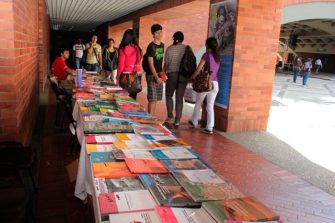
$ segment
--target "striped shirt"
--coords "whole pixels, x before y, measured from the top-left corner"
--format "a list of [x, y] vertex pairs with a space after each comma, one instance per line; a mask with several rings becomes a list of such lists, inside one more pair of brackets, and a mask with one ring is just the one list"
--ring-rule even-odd
[[164, 61], [166, 65], [167, 63], [167, 68], [166, 72], [168, 73], [177, 72], [179, 71], [180, 64], [183, 56], [185, 52], [186, 45], [180, 44], [176, 45], [172, 45], [167, 48], [166, 51]]

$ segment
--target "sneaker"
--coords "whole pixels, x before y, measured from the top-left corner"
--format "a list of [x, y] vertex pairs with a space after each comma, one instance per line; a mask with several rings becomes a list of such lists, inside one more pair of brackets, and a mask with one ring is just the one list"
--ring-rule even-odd
[[190, 120], [189, 119], [188, 123], [192, 128], [196, 128], [195, 124]]
[[172, 124], [174, 121], [174, 119], [172, 118], [167, 118], [165, 121], [165, 123]]
[[180, 124], [179, 122], [176, 122], [172, 125], [174, 125], [174, 127], [178, 128]]
[[202, 129], [201, 132], [207, 134], [212, 135], [213, 133], [214, 132], [207, 129]]

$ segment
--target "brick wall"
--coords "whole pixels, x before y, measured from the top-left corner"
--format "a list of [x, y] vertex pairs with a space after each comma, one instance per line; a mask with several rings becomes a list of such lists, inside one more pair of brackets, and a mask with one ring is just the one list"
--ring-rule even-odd
[[238, 12], [234, 60], [229, 102], [228, 106], [227, 131], [242, 131], [265, 130], [267, 126], [268, 117], [271, 103], [272, 89], [274, 78], [274, 74], [281, 20], [282, 4], [282, 0], [273, 0], [269, 5], [267, 0], [250, 1], [248, 0], [240, 0], [238, 3]]
[[121, 42], [123, 35], [124, 31], [126, 31], [128, 29], [132, 29], [133, 27], [133, 22], [131, 21], [127, 21], [129, 22], [126, 22], [116, 25], [109, 26], [108, 34], [108, 38], [113, 38], [115, 41], [116, 46], [120, 46], [119, 45]]
[[[43, 83], [48, 63], [46, 58], [48, 58], [48, 34], [42, 34], [43, 27], [39, 34], [39, 26], [43, 25], [44, 28], [48, 27], [47, 17], [45, 13], [39, 17], [39, 12], [45, 12], [45, 6], [42, 0], [9, 0], [0, 2], [0, 17], [4, 19], [1, 20], [0, 33], [1, 33], [0, 56], [1, 60], [0, 65], [0, 141], [11, 140], [21, 141], [24, 145], [29, 143], [38, 106], [39, 94], [39, 85]], [[42, 58], [39, 53], [44, 54]]]
[[163, 36], [162, 41], [165, 45], [166, 43], [166, 34], [167, 20], [163, 20], [155, 19], [148, 17], [141, 17], [140, 19], [139, 38], [139, 44], [144, 54], [146, 51], [146, 49], [148, 45], [152, 40], [153, 42], [153, 37], [151, 33], [151, 27], [152, 25], [157, 23], [163, 26]]

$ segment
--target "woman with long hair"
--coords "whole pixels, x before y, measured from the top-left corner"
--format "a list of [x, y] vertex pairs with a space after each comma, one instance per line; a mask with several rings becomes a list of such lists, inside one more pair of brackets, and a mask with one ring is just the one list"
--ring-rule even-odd
[[[135, 81], [138, 76], [141, 81], [141, 69], [142, 51], [138, 44], [138, 40], [136, 34], [131, 28], [125, 31], [119, 47], [119, 58], [117, 70], [118, 70], [117, 80], [121, 87], [124, 87], [122, 83], [126, 76], [129, 76], [129, 82]], [[139, 92], [127, 89], [130, 97], [136, 99], [137, 93]]]
[[[114, 39], [111, 38], [107, 40], [107, 46], [103, 49], [102, 58], [102, 64], [103, 70], [107, 72], [109, 74], [107, 75], [112, 75], [113, 71], [116, 71], [118, 63], [118, 50], [115, 46], [115, 43]], [[113, 74], [113, 81], [115, 81], [116, 75]]]
[[212, 37], [206, 40], [206, 52], [203, 56], [195, 72], [191, 77], [191, 80], [193, 80], [199, 75], [201, 71], [206, 65], [209, 69], [210, 74], [211, 73], [212, 84], [212, 88], [210, 91], [206, 92], [197, 93], [196, 102], [191, 120], [189, 120], [189, 124], [193, 127], [196, 127], [201, 116], [200, 111], [202, 105], [205, 98], [206, 98], [207, 108], [206, 106], [207, 114], [207, 121], [206, 128], [201, 131], [204, 133], [209, 134], [213, 134], [214, 120], [214, 104], [217, 94], [219, 90], [218, 83], [218, 72], [220, 64], [220, 57], [217, 40]]

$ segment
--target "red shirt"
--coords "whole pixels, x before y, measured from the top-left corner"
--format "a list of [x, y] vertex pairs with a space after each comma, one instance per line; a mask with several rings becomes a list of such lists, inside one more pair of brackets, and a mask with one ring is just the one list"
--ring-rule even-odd
[[58, 79], [59, 81], [64, 80], [65, 80], [67, 75], [66, 73], [66, 69], [68, 69], [68, 67], [65, 62], [64, 58], [62, 56], [58, 56], [54, 61], [52, 65], [52, 69], [53, 73]]

